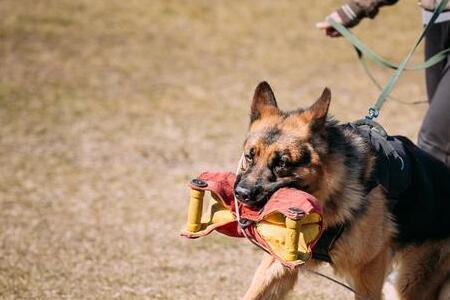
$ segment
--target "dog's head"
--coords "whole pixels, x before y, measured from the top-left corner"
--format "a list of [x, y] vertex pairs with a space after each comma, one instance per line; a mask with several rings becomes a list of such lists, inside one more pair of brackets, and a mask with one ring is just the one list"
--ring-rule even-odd
[[326, 145], [325, 138], [323, 138], [327, 120], [327, 114], [331, 97], [330, 90], [326, 88], [320, 97], [311, 107], [288, 112], [284, 112], [279, 109], [273, 92], [268, 83], [262, 82], [256, 88], [251, 108], [249, 132], [244, 143], [244, 154], [235, 185], [235, 195], [238, 200], [246, 205], [256, 207], [262, 207], [276, 190], [283, 187], [294, 187], [311, 193], [317, 188], [322, 175], [322, 168], [321, 153], [325, 152]]

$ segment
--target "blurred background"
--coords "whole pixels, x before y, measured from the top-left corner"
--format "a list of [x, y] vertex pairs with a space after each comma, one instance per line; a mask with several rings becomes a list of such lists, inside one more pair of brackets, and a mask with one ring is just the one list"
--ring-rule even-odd
[[[314, 25], [340, 5], [342, 1], [298, 1], [152, 0], [105, 1], [95, 0], [0, 0], [0, 299], [236, 299], [244, 293], [262, 253], [247, 241], [213, 235], [194, 241], [181, 239], [178, 234], [185, 221], [188, 198], [187, 181], [204, 170], [235, 170], [248, 123], [248, 111], [254, 88], [262, 80], [270, 81], [282, 109], [293, 109], [311, 104], [326, 85], [332, 89], [331, 113], [343, 122], [361, 118], [378, 94], [358, 63], [351, 46], [343, 39], [329, 39]], [[354, 32], [373, 49], [387, 58], [399, 63], [422, 29], [420, 14], [414, 1], [402, 1], [398, 5], [384, 9], [375, 21], [365, 20]], [[427, 104], [411, 106], [390, 101], [385, 105], [380, 121], [391, 134], [403, 134], [415, 140]], [[302, 275], [290, 299], [350, 299], [352, 294], [321, 278]], [[423, 72], [405, 73], [394, 92], [397, 97], [409, 101], [425, 100]], [[375, 76], [384, 83], [391, 72], [374, 67]], [[413, 62], [422, 62], [421, 48]]]

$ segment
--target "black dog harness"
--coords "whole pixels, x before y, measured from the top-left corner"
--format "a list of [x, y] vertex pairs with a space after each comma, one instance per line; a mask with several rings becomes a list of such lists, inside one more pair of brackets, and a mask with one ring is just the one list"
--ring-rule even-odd
[[[419, 243], [429, 240], [443, 239], [450, 236], [450, 170], [446, 165], [420, 149], [407, 138], [402, 136], [389, 136], [380, 125], [370, 120], [362, 120], [351, 123], [341, 125], [354, 131], [368, 141], [376, 157], [375, 169], [369, 182], [366, 187], [367, 194], [375, 187], [381, 185], [384, 189], [389, 202], [387, 207], [394, 217], [397, 225], [398, 233], [396, 240], [399, 246], [412, 242]], [[325, 231], [313, 250], [313, 258], [328, 262], [332, 262], [329, 254], [335, 242], [349, 224], [344, 223], [330, 228]]]

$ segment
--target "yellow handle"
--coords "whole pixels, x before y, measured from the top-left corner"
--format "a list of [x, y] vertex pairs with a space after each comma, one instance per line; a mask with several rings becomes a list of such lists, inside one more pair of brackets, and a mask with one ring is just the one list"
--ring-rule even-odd
[[186, 230], [190, 232], [196, 232], [200, 230], [201, 228], [201, 220], [203, 204], [204, 191], [200, 190], [191, 189], [189, 205], [188, 210], [188, 222], [187, 220]]
[[293, 261], [297, 260], [298, 246], [299, 242], [300, 224], [300, 220], [296, 220], [286, 217], [285, 223], [286, 225], [285, 246], [285, 250], [284, 259], [287, 261]]

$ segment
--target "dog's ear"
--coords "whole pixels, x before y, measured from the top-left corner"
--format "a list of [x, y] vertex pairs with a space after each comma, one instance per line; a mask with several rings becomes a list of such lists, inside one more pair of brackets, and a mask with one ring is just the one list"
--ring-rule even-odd
[[259, 83], [255, 90], [255, 91], [251, 107], [250, 119], [251, 123], [258, 119], [270, 114], [277, 113], [279, 112], [276, 100], [273, 92], [270, 86], [267, 82], [263, 81], [263, 82]]
[[318, 130], [322, 129], [326, 121], [329, 107], [331, 99], [331, 92], [329, 88], [325, 88], [322, 93], [322, 94], [319, 98], [308, 110], [309, 113], [310, 111], [311, 117], [311, 126], [313, 130]]

